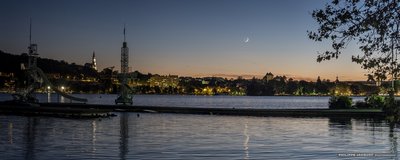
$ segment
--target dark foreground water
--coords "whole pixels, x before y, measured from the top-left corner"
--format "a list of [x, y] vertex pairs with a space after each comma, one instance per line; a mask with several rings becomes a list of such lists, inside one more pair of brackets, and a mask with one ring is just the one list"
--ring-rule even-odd
[[[311, 159], [397, 159], [399, 130], [398, 126], [393, 126], [381, 120], [361, 120], [346, 118], [339, 119], [319, 118], [292, 118], [198, 115], [173, 114], [131, 113], [117, 113], [117, 117], [98, 119], [69, 119], [46, 117], [32, 117], [0, 115], [0, 159], [302, 159], [306, 160]], [[157, 100], [159, 96], [145, 98]], [[100, 95], [88, 95], [97, 97]], [[357, 158], [353, 156], [363, 156]]]

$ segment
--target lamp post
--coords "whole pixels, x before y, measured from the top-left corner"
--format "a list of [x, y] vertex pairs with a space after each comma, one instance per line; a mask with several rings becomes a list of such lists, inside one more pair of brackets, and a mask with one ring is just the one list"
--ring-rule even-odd
[[[61, 95], [60, 100], [63, 104], [64, 102], [64, 97], [62, 96]], [[63, 86], [61, 86], [61, 92], [64, 93], [65, 87]]]

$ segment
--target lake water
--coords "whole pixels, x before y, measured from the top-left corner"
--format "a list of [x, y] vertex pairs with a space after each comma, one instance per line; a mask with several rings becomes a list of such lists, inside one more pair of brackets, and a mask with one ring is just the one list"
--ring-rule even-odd
[[[135, 95], [133, 99], [134, 105], [141, 106], [165, 106], [188, 107], [194, 107], [227, 108], [259, 108], [278, 109], [315, 108], [328, 108], [329, 97], [297, 96], [196, 96], [188, 95], [184, 96], [180, 95]], [[118, 96], [114, 94], [75, 94], [74, 96], [88, 99], [88, 103], [95, 104], [114, 104], [114, 101]], [[58, 102], [69, 103], [68, 100], [53, 94], [49, 96], [46, 94], [37, 94], [37, 98], [42, 102]], [[0, 94], [0, 100], [10, 100], [12, 99], [11, 95], [5, 94]], [[363, 101], [364, 97], [353, 97], [353, 101]]]
[[[354, 156], [363, 156], [356, 159], [397, 159], [399, 127], [380, 120], [342, 118], [338, 119], [326, 118], [293, 118], [203, 115], [177, 114], [132, 113], [116, 113], [117, 117], [98, 119], [71, 119], [47, 117], [32, 117], [0, 115], [0, 151], [1, 159], [152, 159], [294, 159], [348, 159]], [[328, 98], [324, 97], [223, 97], [217, 96], [212, 97], [194, 96], [154, 96], [135, 96], [135, 102], [141, 105], [211, 107], [286, 108], [323, 108], [327, 106]], [[101, 100], [112, 99], [116, 95], [81, 95], [92, 99], [89, 103], [106, 103]], [[7, 95], [0, 95], [1, 100], [11, 98]], [[99, 99], [99, 101], [93, 101], [93, 97]], [[41, 100], [47, 96], [40, 95]]]

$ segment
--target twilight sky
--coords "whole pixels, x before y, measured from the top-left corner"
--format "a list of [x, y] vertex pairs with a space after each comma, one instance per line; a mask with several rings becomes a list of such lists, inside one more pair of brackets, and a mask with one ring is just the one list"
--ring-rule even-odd
[[350, 45], [337, 60], [320, 63], [316, 62], [317, 52], [329, 49], [329, 43], [316, 43], [307, 38], [306, 30], [315, 30], [317, 24], [311, 17], [312, 10], [323, 7], [327, 1], [319, 0], [128, 0], [124, 1], [116, 0], [98, 0], [94, 1], [70, 0], [37, 0], [33, 1], [11, 0], [2, 0], [0, 4], [0, 50], [11, 53], [18, 54], [26, 52], [29, 41], [29, 17], [33, 18], [33, 42], [38, 44], [39, 53], [41, 57], [63, 60], [72, 63], [83, 64], [91, 61], [92, 51], [96, 52], [97, 62], [100, 69], [113, 66], [120, 70], [120, 50], [123, 39], [123, 25], [126, 24], [127, 42], [130, 49], [130, 67], [143, 73], [172, 74], [183, 76], [231, 76], [235, 77], [239, 75], [262, 76], [267, 72], [271, 72], [277, 75], [285, 75], [298, 79], [306, 79], [315, 81], [317, 77], [334, 80], [337, 75], [340, 80], [366, 80], [364, 74], [368, 73], [361, 69], [359, 65], [351, 62], [351, 55], [361, 54], [355, 45]]

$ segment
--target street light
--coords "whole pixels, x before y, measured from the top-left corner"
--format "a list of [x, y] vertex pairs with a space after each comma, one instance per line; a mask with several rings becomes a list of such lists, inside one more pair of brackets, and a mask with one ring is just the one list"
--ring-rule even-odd
[[[61, 97], [59, 93], [58, 95], [59, 97], [59, 104], [61, 100], [62, 104], [64, 102], [64, 98], [62, 95]], [[64, 92], [65, 87], [63, 86], [61, 86], [61, 92]]]
[[51, 89], [50, 91], [51, 87], [49, 86], [47, 86], [47, 102], [50, 103], [51, 99]]

